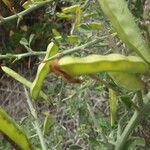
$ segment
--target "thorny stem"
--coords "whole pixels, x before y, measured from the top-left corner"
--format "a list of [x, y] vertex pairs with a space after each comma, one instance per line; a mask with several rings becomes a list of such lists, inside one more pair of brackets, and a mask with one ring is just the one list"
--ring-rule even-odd
[[4, 25], [3, 24], [12, 20], [21, 18], [27, 14], [43, 6], [48, 3], [54, 1], [52, 0], [47, 0], [36, 4], [25, 10], [21, 12], [11, 16], [5, 18], [1, 17], [3, 18], [0, 18], [0, 25]]
[[30, 98], [27, 91], [25, 87], [24, 86], [25, 93], [27, 100], [27, 104], [28, 102], [29, 108], [31, 113], [34, 118], [34, 122], [35, 128], [39, 137], [42, 149], [43, 150], [47, 150], [47, 149], [44, 139], [42, 132], [40, 128], [39, 122], [36, 111], [34, 108]]

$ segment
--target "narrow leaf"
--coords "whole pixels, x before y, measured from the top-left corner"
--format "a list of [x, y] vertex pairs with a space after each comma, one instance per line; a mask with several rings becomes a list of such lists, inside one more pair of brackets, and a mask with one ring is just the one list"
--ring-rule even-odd
[[17, 146], [23, 150], [38, 150], [33, 147], [31, 145], [26, 135], [18, 124], [16, 124], [14, 120], [0, 107], [0, 131], [5, 135], [12, 141], [16, 143]]
[[116, 92], [111, 89], [109, 89], [109, 101], [110, 107], [111, 121], [111, 126], [114, 126], [116, 121], [117, 115], [117, 97]]

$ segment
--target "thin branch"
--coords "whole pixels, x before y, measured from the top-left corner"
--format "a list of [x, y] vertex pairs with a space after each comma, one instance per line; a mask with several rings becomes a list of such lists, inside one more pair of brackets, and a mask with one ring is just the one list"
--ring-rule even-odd
[[100, 42], [109, 36], [107, 36], [106, 34], [106, 36], [102, 36], [102, 37], [89, 42], [83, 45], [72, 48], [73, 49], [66, 50], [60, 53], [58, 53], [55, 55], [51, 57], [44, 61], [43, 62], [45, 63], [51, 60], [59, 58], [64, 56], [65, 55], [72, 54], [70, 53], [76, 52], [80, 50], [82, 50], [86, 48], [94, 45], [95, 44], [99, 43], [102, 47], [103, 46], [108, 46], [108, 44], [104, 43], [100, 43], [98, 42]]
[[42, 132], [40, 128], [40, 126], [36, 111], [34, 108], [30, 98], [27, 91], [25, 87], [24, 86], [25, 93], [27, 100], [27, 104], [28, 102], [29, 108], [31, 113], [34, 118], [34, 123], [36, 131], [39, 137], [42, 149], [43, 150], [47, 150], [47, 149], [44, 139]]
[[[101, 46], [107, 46], [107, 44], [103, 43], [99, 43], [101, 41], [107, 37], [108, 36], [104, 36], [100, 38], [89, 42], [85, 44], [75, 47], [71, 49], [66, 50], [61, 53], [58, 53], [52, 57], [51, 57], [45, 61], [43, 62], [46, 62], [56, 58], [59, 58], [63, 56], [77, 51], [82, 50], [90, 46], [94, 46], [93, 45], [98, 43], [101, 44]], [[45, 55], [46, 53], [46, 51], [41, 51], [37, 52], [35, 51], [31, 51], [33, 52], [29, 52], [20, 54], [11, 54], [11, 53], [4, 55], [0, 55], [0, 60], [3, 59], [18, 59], [18, 60], [23, 58], [25, 57], [34, 56]]]
[[48, 3], [54, 1], [52, 0], [47, 0], [36, 4], [25, 10], [21, 12], [11, 16], [4, 18], [0, 18], [0, 25], [3, 25], [5, 23], [15, 19], [21, 18], [27, 14], [28, 14], [33, 11], [43, 6]]
[[0, 55], [0, 60], [3, 59], [19, 59], [17, 60], [24, 58], [24, 57], [35, 56], [44, 55], [47, 53], [44, 51], [37, 52], [33, 51], [31, 52], [30, 52], [19, 54], [13, 54], [9, 53], [5, 55]]

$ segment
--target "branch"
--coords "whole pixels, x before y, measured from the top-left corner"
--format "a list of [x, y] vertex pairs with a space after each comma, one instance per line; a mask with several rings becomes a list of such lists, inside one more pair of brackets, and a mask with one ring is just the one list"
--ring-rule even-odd
[[70, 53], [76, 52], [82, 49], [84, 49], [88, 47], [93, 46], [93, 45], [98, 43], [101, 45], [99, 46], [108, 46], [108, 44], [104, 43], [99, 43], [100, 42], [109, 36], [103, 36], [103, 37], [96, 39], [85, 44], [80, 46], [78, 46], [74, 48], [66, 50], [60, 53], [58, 53], [55, 55], [42, 62], [43, 63], [44, 62], [45, 63], [51, 60], [59, 58], [64, 56], [65, 55], [72, 54]]
[[0, 18], [0, 25], [3, 25], [5, 23], [15, 19], [21, 18], [27, 14], [43, 6], [48, 3], [54, 1], [52, 0], [47, 0], [36, 4], [25, 10], [21, 12], [11, 16], [4, 18]]
[[41, 144], [42, 150], [47, 150], [47, 149], [44, 139], [42, 132], [40, 128], [40, 126], [36, 111], [34, 108], [28, 93], [25, 87], [24, 86], [25, 93], [27, 100], [28, 105], [31, 113], [35, 120], [34, 121], [35, 128], [40, 140]]
[[[108, 36], [104, 36], [100, 38], [89, 42], [83, 45], [75, 47], [71, 49], [66, 50], [61, 53], [57, 53], [57, 54], [44, 61], [45, 62], [49, 61], [53, 59], [59, 58], [65, 55], [75, 52], [93, 45], [98, 43], [107, 37]], [[15, 58], [13, 59], [18, 59], [18, 60], [25, 57], [34, 56], [45, 55], [46, 53], [46, 51], [41, 51], [37, 52], [35, 51], [31, 51], [33, 52], [29, 52], [20, 54], [11, 54], [9, 53], [5, 55], [0, 55], [0, 60], [3, 59], [10, 59]], [[101, 46], [107, 46], [107, 44], [105, 43], [100, 43]]]
[[0, 55], [0, 60], [3, 59], [14, 59], [12, 58], [17, 59], [18, 59], [18, 60], [25, 57], [34, 56], [44, 55], [47, 53], [44, 51], [37, 52], [33, 51], [31, 52], [30, 52], [19, 54], [13, 54], [9, 53], [5, 55]]

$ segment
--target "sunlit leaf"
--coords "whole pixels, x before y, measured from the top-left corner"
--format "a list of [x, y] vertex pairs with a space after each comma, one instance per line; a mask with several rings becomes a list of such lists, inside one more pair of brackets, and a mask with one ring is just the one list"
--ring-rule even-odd
[[62, 13], [56, 13], [56, 16], [63, 19], [72, 19], [73, 17], [73, 15]]
[[3, 110], [0, 106], [0, 131], [5, 135], [12, 141], [20, 148], [23, 150], [38, 150], [34, 148], [33, 148], [30, 143], [26, 135], [19, 125]]
[[67, 7], [62, 10], [63, 13], [72, 13], [76, 12], [76, 10], [80, 8], [80, 5], [75, 5]]
[[86, 30], [101, 30], [102, 28], [101, 24], [97, 22], [92, 22], [90, 23], [84, 23], [80, 24], [80, 28]]

